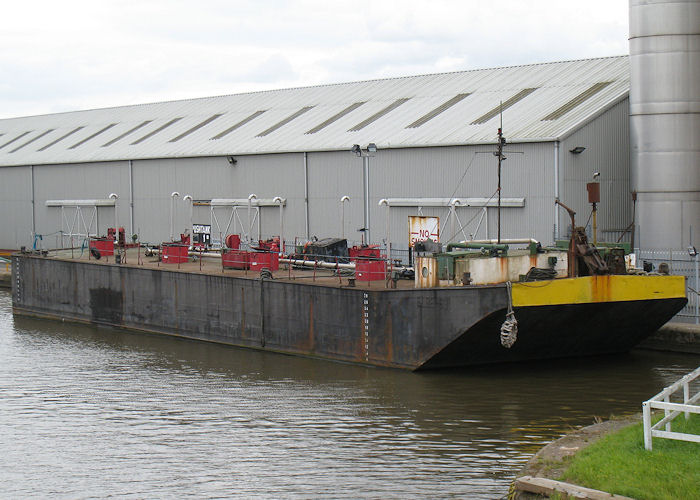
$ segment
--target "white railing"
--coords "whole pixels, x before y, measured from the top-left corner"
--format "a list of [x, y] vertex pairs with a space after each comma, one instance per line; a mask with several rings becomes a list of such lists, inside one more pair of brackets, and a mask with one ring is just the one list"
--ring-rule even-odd
[[[700, 376], [700, 367], [686, 375], [676, 382], [642, 404], [643, 412], [644, 438], [645, 449], [652, 450], [652, 438], [656, 437], [700, 443], [700, 435], [671, 432], [671, 421], [682, 412], [685, 414], [686, 421], [690, 417], [690, 413], [700, 414], [700, 405], [695, 404], [700, 398], [700, 390], [691, 397], [690, 392], [690, 384]], [[651, 409], [664, 409], [664, 418], [652, 426], [651, 419]], [[672, 394], [683, 389], [683, 403], [670, 402]], [[658, 430], [664, 425], [666, 430]]]

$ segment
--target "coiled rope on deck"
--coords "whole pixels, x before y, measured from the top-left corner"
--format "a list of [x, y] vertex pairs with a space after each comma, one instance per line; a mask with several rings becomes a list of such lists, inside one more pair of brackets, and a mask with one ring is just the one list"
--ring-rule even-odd
[[511, 348], [517, 340], [518, 323], [513, 310], [512, 301], [512, 285], [509, 280], [506, 285], [508, 300], [508, 309], [505, 320], [502, 325], [500, 331], [500, 343], [506, 348]]

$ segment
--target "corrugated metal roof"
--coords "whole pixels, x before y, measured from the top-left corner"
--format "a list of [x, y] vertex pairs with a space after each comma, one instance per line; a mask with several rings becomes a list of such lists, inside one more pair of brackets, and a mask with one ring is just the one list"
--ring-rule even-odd
[[502, 101], [504, 132], [510, 143], [561, 139], [627, 95], [629, 90], [629, 64], [627, 56], [612, 57], [508, 67], [269, 91], [0, 120], [0, 166], [47, 164], [137, 159], [254, 154], [285, 152], [348, 150], [354, 144], [376, 143], [379, 148], [391, 148], [490, 143], [494, 142], [499, 121], [498, 111]]

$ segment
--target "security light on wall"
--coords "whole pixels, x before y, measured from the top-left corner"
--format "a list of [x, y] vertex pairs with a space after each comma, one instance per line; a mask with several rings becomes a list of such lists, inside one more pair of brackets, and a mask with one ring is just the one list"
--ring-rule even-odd
[[377, 147], [375, 143], [369, 143], [364, 150], [358, 144], [354, 144], [351, 149], [351, 152], [357, 156], [362, 158], [363, 164], [363, 214], [364, 227], [359, 230], [363, 232], [363, 244], [368, 244], [371, 242], [370, 225], [370, 177], [369, 173], [370, 159], [377, 151]]
[[568, 151], [571, 153], [574, 154], [581, 154], [584, 150], [585, 152], [586, 147], [578, 146]]
[[230, 165], [232, 165], [232, 166], [237, 164], [237, 160], [232, 156], [227, 156], [227, 160]]

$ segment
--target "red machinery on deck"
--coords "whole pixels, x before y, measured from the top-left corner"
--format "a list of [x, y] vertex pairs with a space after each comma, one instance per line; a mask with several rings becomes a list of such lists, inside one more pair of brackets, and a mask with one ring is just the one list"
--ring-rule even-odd
[[107, 237], [90, 238], [89, 244], [89, 248], [91, 252], [96, 258], [114, 255], [115, 251], [115, 241], [117, 242], [117, 246], [123, 248], [125, 245], [125, 231], [123, 227], [117, 229], [111, 227], [107, 229]]
[[245, 270], [250, 268], [250, 263], [249, 252], [237, 249], [225, 249], [222, 254], [222, 264], [224, 268], [237, 269]]
[[227, 248], [222, 251], [222, 266], [225, 268], [247, 270], [250, 266], [250, 261], [248, 252], [244, 250], [240, 250], [240, 236], [237, 234], [228, 234], [225, 239], [225, 243]]
[[250, 269], [259, 271], [265, 268], [269, 269], [271, 271], [275, 271], [279, 269], [279, 256], [277, 252], [252, 252], [249, 254], [250, 262]]
[[94, 254], [95, 249], [99, 253], [100, 257], [105, 256], [110, 256], [114, 254], [114, 239], [106, 238], [90, 238], [89, 245], [90, 251]]
[[378, 281], [386, 279], [386, 262], [383, 260], [357, 260], [355, 263], [355, 276], [358, 281]]
[[380, 259], [380, 250], [378, 245], [364, 245], [362, 246], [354, 246], [349, 248], [348, 251], [350, 259], [354, 262], [358, 259]]
[[190, 244], [190, 236], [182, 233], [180, 236], [181, 242], [164, 242], [161, 246], [161, 252], [162, 262], [166, 264], [178, 264], [188, 262], [188, 255]]
[[115, 254], [115, 247], [118, 249], [124, 249], [139, 246], [135, 241], [137, 236], [132, 237], [135, 240], [131, 243], [127, 243], [124, 227], [115, 228], [111, 227], [107, 229], [107, 237], [90, 238], [89, 243], [89, 248], [92, 254], [98, 259], [96, 252], [101, 256], [110, 256]]
[[229, 249], [238, 250], [240, 247], [240, 236], [237, 234], [228, 234], [225, 239], [226, 247]]
[[354, 246], [348, 249], [348, 251], [351, 261], [355, 263], [355, 278], [359, 281], [378, 281], [386, 279], [386, 262], [381, 260], [380, 249], [378, 245], [364, 245], [360, 246]]
[[274, 238], [266, 241], [260, 240], [258, 243], [257, 251], [248, 251], [240, 249], [240, 236], [236, 234], [231, 234], [226, 236], [225, 241], [227, 247], [222, 253], [222, 265], [224, 268], [260, 271], [265, 268], [271, 271], [275, 271], [279, 269], [279, 238]]

